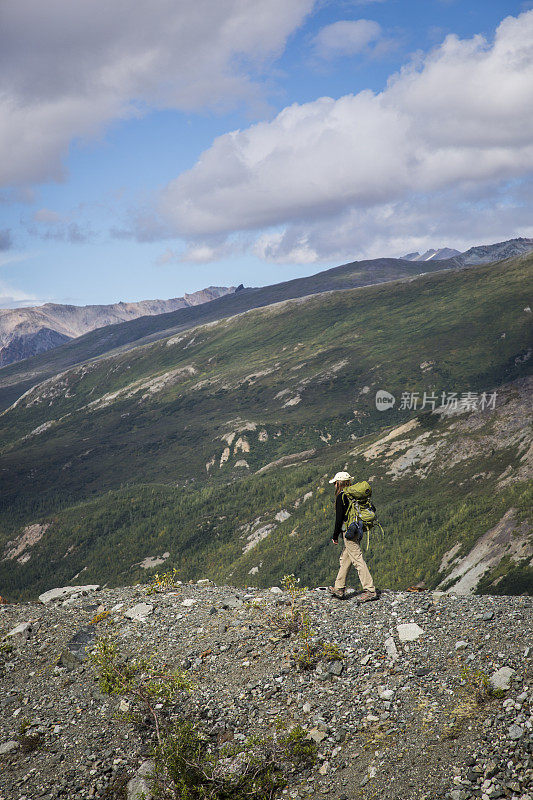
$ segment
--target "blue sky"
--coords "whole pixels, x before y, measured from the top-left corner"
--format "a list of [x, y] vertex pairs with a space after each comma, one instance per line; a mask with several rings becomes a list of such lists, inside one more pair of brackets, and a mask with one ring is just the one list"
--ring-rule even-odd
[[0, 308], [51, 302], [83, 304], [172, 297], [210, 285], [260, 285], [307, 274], [354, 259], [396, 255], [433, 246], [467, 247], [519, 235], [532, 236], [531, 208], [533, 71], [533, 3], [459, 0], [392, 0], [321, 2], [310, 0], [199, 0], [193, 5], [182, 0], [51, 1], [44, 12], [41, 0], [7, 0], [0, 13], [0, 162]]

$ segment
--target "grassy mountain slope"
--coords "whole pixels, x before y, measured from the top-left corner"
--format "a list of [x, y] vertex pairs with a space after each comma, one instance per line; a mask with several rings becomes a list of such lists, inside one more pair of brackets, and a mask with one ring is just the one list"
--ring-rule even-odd
[[[212, 484], [179, 490], [165, 483], [142, 484], [110, 491], [42, 518], [42, 540], [21, 550], [18, 556], [3, 563], [0, 580], [3, 595], [28, 597], [55, 584], [105, 582], [115, 585], [148, 579], [155, 571], [177, 568], [182, 581], [207, 577], [221, 583], [263, 586], [278, 582], [283, 574], [294, 572], [310, 585], [325, 584], [335, 574], [338, 551], [330, 542], [334, 505], [328, 478], [336, 468], [347, 467], [358, 476], [371, 479], [385, 535], [373, 534], [367, 559], [379, 587], [403, 588], [422, 580], [430, 587], [450, 585], [446, 578], [454, 568], [469, 576], [468, 566], [475, 568], [471, 589], [476, 589], [481, 576], [486, 591], [508, 593], [533, 590], [533, 539], [528, 518], [533, 494], [530, 480], [531, 452], [527, 458], [529, 438], [522, 421], [531, 410], [531, 380], [521, 380], [500, 388], [496, 409], [441, 417], [424, 413], [395, 428], [352, 442], [322, 448], [314, 454], [302, 455], [293, 465], [280, 465], [223, 486]], [[488, 531], [497, 529], [502, 519], [507, 519], [506, 535], [499, 539], [488, 560], [471, 556], [477, 542]], [[160, 559], [152, 569], [141, 566], [146, 558]], [[24, 531], [9, 547], [24, 544]]]
[[[332, 552], [325, 544], [331, 523], [329, 489], [319, 481], [346, 462], [357, 474], [376, 475], [377, 498], [389, 536], [372, 548], [371, 563], [381, 584], [398, 586], [422, 578], [436, 584], [442, 556], [458, 540], [466, 549], [514, 508], [507, 530], [521, 530], [525, 505], [525, 474], [519, 470], [525, 442], [518, 438], [526, 412], [522, 383], [507, 387], [504, 396], [518, 395], [511, 418], [520, 422], [498, 438], [495, 419], [483, 416], [484, 434], [473, 422], [460, 433], [453, 433], [456, 422], [445, 418], [420, 441], [417, 427], [408, 431], [415, 463], [391, 475], [387, 449], [368, 460], [361, 449], [380, 436], [384, 427], [406, 423], [417, 411], [375, 410], [375, 390], [383, 387], [400, 397], [402, 392], [484, 392], [528, 374], [531, 314], [527, 311], [533, 256], [495, 265], [422, 276], [410, 281], [332, 293], [270, 306], [77, 367], [36, 387], [0, 417], [2, 452], [1, 546], [5, 555], [21, 548], [25, 538], [38, 540], [0, 564], [0, 593], [17, 597], [24, 585], [27, 596], [55, 581], [63, 582], [86, 567], [82, 577], [124, 582], [148, 573], [133, 563], [169, 551], [167, 562], [188, 577], [204, 574], [234, 582], [273, 580], [293, 568], [313, 584], [332, 571]], [[527, 552], [517, 566], [508, 554], [500, 577], [518, 587], [528, 580]], [[470, 448], [442, 478], [449, 459], [446, 448], [431, 440], [468, 439]], [[515, 484], [496, 484], [508, 469], [519, 476]], [[296, 453], [302, 455], [258, 474], [269, 463]], [[416, 463], [421, 448], [430, 464], [426, 475]], [[423, 413], [417, 425], [431, 426], [437, 416]], [[248, 534], [261, 540], [244, 554]], [[281, 509], [291, 514], [283, 523], [274, 519]]]
[[419, 274], [422, 269], [430, 272], [457, 265], [452, 262], [432, 262], [422, 265], [401, 259], [377, 259], [369, 261], [355, 262], [327, 270], [306, 278], [296, 279], [265, 287], [244, 289], [233, 295], [215, 299], [205, 305], [182, 309], [152, 317], [147, 316], [120, 324], [116, 324], [93, 331], [48, 353], [27, 359], [21, 364], [16, 364], [0, 369], [0, 409], [4, 409], [33, 385], [74, 365], [82, 363], [121, 348], [129, 348], [143, 342], [152, 341], [192, 327], [203, 322], [209, 322], [281, 301], [326, 291], [350, 288], [410, 277]]

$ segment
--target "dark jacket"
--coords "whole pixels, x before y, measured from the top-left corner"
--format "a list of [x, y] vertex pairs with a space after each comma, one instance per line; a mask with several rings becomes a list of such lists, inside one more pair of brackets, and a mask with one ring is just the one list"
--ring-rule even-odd
[[336, 497], [336, 516], [334, 532], [332, 537], [333, 541], [337, 542], [342, 530], [343, 523], [346, 522], [348, 512], [350, 504], [349, 500], [342, 490]]

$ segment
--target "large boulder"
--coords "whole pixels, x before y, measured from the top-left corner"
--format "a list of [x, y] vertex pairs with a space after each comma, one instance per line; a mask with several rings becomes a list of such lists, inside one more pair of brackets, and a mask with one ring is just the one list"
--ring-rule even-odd
[[40, 601], [40, 602], [46, 605], [51, 602], [58, 600], [63, 600], [75, 594], [84, 595], [96, 591], [100, 588], [100, 585], [86, 585], [82, 586], [74, 586], [57, 588], [49, 590], [38, 596]]

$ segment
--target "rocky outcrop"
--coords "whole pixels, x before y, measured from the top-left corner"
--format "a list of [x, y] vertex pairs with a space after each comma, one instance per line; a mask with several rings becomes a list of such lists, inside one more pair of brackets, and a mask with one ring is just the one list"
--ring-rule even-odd
[[168, 313], [179, 309], [202, 304], [235, 291], [234, 287], [209, 287], [196, 292], [168, 300], [149, 300], [137, 302], [124, 302], [108, 305], [77, 306], [48, 303], [38, 307], [7, 309], [0, 309], [0, 366], [16, 362], [46, 351], [97, 328], [142, 317]]

